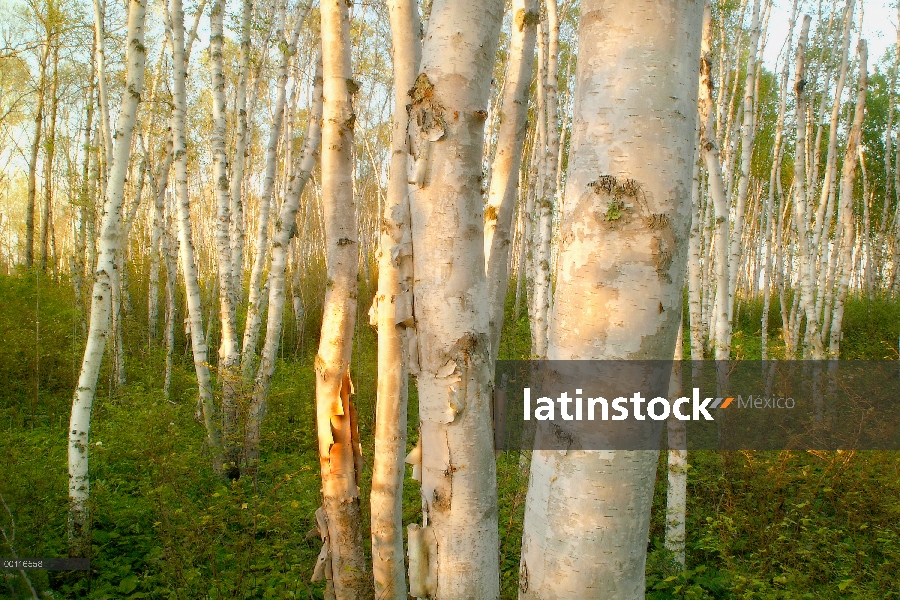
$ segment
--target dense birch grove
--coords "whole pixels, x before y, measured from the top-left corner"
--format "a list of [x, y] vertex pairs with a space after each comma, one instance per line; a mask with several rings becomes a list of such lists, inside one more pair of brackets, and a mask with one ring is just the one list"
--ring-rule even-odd
[[[527, 318], [531, 359], [745, 359], [734, 340], [741, 304], [762, 303], [758, 342], [762, 360], [841, 358], [846, 304], [856, 298], [895, 300], [900, 293], [900, 133], [897, 101], [900, 32], [881, 57], [870, 55], [863, 29], [868, 0], [683, 0], [663, 3], [646, 0], [392, 0], [350, 3], [337, 0], [131, 0], [125, 4], [71, 0], [8, 0], [3, 4], [0, 61], [0, 263], [7, 276], [43, 275], [72, 288], [81, 361], [67, 431], [70, 556], [91, 554], [92, 408], [131, 384], [128, 374], [145, 351], [164, 355], [161, 399], [192, 404], [211, 471], [224, 482], [257, 477], [266, 466], [269, 396], [277, 372], [303, 368], [315, 374], [315, 428], [301, 434], [316, 440], [322, 506], [310, 517], [321, 546], [311, 579], [324, 585], [324, 598], [501, 598], [497, 476], [493, 446], [494, 368], [503, 351], [505, 325]], [[642, 598], [658, 451], [557, 453], [523, 452], [519, 468], [528, 478], [517, 580], [519, 598]], [[683, 429], [670, 423], [665, 545], [684, 566], [687, 456]], [[376, 408], [369, 416], [357, 410], [356, 354], [364, 327], [377, 332]], [[190, 400], [170, 395], [174, 368], [192, 368]], [[422, 503], [416, 522], [404, 518], [403, 501], [412, 480]], [[293, 362], [304, 343], [317, 350], [312, 366]], [[375, 447], [363, 448], [360, 430], [371, 424]]]

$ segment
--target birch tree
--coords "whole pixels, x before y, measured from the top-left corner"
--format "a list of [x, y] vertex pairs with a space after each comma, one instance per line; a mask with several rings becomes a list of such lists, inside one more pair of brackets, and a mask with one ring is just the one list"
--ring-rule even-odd
[[501, 114], [496, 153], [491, 168], [491, 178], [485, 215], [484, 244], [489, 310], [489, 333], [492, 364], [497, 360], [509, 279], [509, 263], [513, 222], [526, 132], [529, 89], [532, 77], [536, 36], [536, 24], [539, 18], [537, 0], [517, 0], [510, 5], [513, 22], [509, 61], [503, 91]]
[[187, 164], [186, 115], [187, 107], [185, 84], [187, 69], [187, 55], [185, 43], [184, 14], [181, 0], [171, 0], [171, 11], [168, 16], [172, 32], [173, 76], [172, 96], [173, 106], [171, 120], [172, 126], [176, 206], [180, 260], [184, 280], [194, 366], [198, 382], [200, 408], [209, 446], [213, 455], [213, 466], [219, 472], [222, 467], [222, 441], [216, 418], [208, 356], [208, 350], [204, 328], [197, 262], [195, 257], [190, 210]]
[[[695, 135], [698, 72], [703, 2], [678, 2], [587, 0], [581, 4], [574, 112], [556, 294], [551, 320], [548, 358], [552, 360], [617, 359], [671, 359], [681, 318]], [[521, 599], [575, 598], [643, 598], [648, 530], [658, 451], [534, 451], [525, 514], [519, 581]]]
[[[672, 416], [666, 422], [668, 454], [667, 452], [667, 481], [665, 547], [672, 553], [676, 561], [684, 568], [685, 561], [687, 473], [688, 469], [686, 441], [686, 423]], [[680, 396], [682, 386], [683, 326], [679, 326], [675, 347], [673, 364], [668, 397], [673, 398]]]
[[409, 226], [408, 143], [408, 91], [413, 88], [421, 57], [421, 43], [418, 37], [420, 22], [415, 0], [391, 0], [388, 4], [391, 30], [394, 83], [394, 106], [390, 170], [380, 238], [378, 291], [373, 306], [375, 324], [378, 329], [378, 381], [371, 500], [371, 524], [374, 589], [377, 598], [404, 600], [407, 596], [403, 540], [402, 507], [407, 431], [408, 371], [404, 359], [407, 326], [412, 324], [412, 291], [407, 280], [401, 285], [401, 264], [405, 275], [410, 275], [412, 257]]
[[357, 277], [359, 258], [355, 200], [353, 195], [352, 168], [353, 129], [355, 118], [351, 97], [357, 86], [351, 77], [349, 8], [343, 0], [325, 0], [320, 4], [323, 65], [322, 201], [325, 231], [327, 284], [319, 348], [315, 363], [317, 431], [323, 489], [323, 507], [320, 531], [324, 542], [320, 557], [323, 567], [317, 570], [317, 577], [326, 576], [331, 580], [336, 597], [341, 599], [372, 598], [372, 584], [364, 556], [359, 497], [359, 471], [361, 460], [356, 413], [351, 401], [352, 388], [350, 367], [354, 326], [357, 307]]
[[[836, 268], [839, 280], [835, 295], [830, 326], [829, 353], [831, 357], [838, 358], [845, 301], [847, 297], [852, 267], [851, 259], [854, 240], [854, 211], [853, 190], [856, 169], [858, 162], [867, 91], [867, 46], [865, 40], [860, 40], [858, 48], [858, 69], [857, 96], [853, 120], [848, 137], [841, 177], [839, 213], [839, 245], [840, 251]], [[868, 201], [864, 193], [863, 204]]]
[[297, 158], [296, 170], [292, 173], [276, 224], [277, 228], [272, 241], [270, 269], [268, 279], [269, 294], [266, 333], [245, 426], [245, 440], [244, 445], [247, 467], [251, 474], [256, 473], [259, 451], [260, 429], [266, 410], [267, 397], [275, 368], [276, 356], [281, 338], [285, 296], [285, 279], [288, 249], [291, 240], [296, 234], [296, 219], [301, 196], [314, 168], [319, 153], [322, 131], [321, 122], [323, 108], [321, 54], [313, 80], [313, 89], [307, 129], [303, 147]]
[[131, 152], [131, 145], [143, 84], [146, 53], [144, 45], [144, 26], [146, 7], [140, 0], [131, 0], [128, 10], [126, 60], [126, 91], [121, 102], [115, 137], [116, 141], [106, 189], [102, 220], [99, 252], [92, 295], [89, 332], [77, 388], [73, 400], [68, 440], [69, 494], [70, 503], [68, 525], [69, 549], [70, 556], [90, 556], [91, 544], [89, 507], [90, 487], [88, 460], [91, 414], [100, 367], [109, 331], [113, 272], [116, 268], [118, 254], [122, 251], [120, 233], [125, 183]]
[[223, 452], [224, 465], [232, 477], [238, 476], [239, 446], [236, 439], [237, 416], [236, 411], [237, 396], [240, 389], [237, 368], [240, 362], [240, 348], [238, 344], [237, 333], [234, 281], [231, 262], [232, 254], [230, 233], [232, 208], [226, 148], [226, 112], [224, 58], [223, 53], [225, 0], [214, 0], [210, 11], [210, 37], [209, 56], [212, 98], [212, 131], [211, 140], [213, 159], [213, 174], [216, 205], [216, 221], [215, 238], [218, 278], [219, 320], [221, 328], [219, 351], [219, 378], [222, 382]]
[[424, 523], [409, 526], [410, 594], [440, 600], [475, 598], [487, 600], [499, 598], [497, 495], [491, 419], [491, 374], [483, 232], [484, 212], [481, 189], [483, 142], [493, 64], [504, 6], [500, 0], [488, 0], [474, 4], [451, 0], [437, 0], [432, 4], [422, 55], [422, 67], [411, 92], [410, 125], [415, 190], [410, 198], [418, 372], [417, 383], [420, 417], [420, 440], [414, 468], [420, 476]]

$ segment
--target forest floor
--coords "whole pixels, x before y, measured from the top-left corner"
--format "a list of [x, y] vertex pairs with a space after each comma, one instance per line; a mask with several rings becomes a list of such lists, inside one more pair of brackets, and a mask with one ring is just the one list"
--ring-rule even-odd
[[[195, 386], [188, 350], [178, 353], [169, 401], [162, 394], [164, 351], [146, 342], [146, 327], [128, 337], [127, 385], [111, 390], [106, 364], [94, 408], [90, 461], [94, 525], [91, 575], [30, 571], [31, 584], [46, 598], [323, 598], [322, 587], [309, 581], [321, 544], [313, 529], [320, 488], [314, 424], [314, 335], [285, 337], [264, 423], [261, 470], [256, 482], [244, 477], [228, 485], [213, 473], [202, 427], [194, 420]], [[664, 549], [665, 467], [662, 454], [651, 523], [647, 579], [648, 598], [900, 598], [900, 455], [896, 452], [850, 452], [840, 453], [696, 451], [689, 455], [687, 522], [687, 571], [676, 570]], [[82, 328], [69, 285], [31, 278], [0, 277], [0, 490], [1, 557], [65, 557], [67, 500], [66, 433], [70, 403], [81, 358]], [[859, 299], [848, 302], [842, 358], [898, 359], [896, 341], [900, 335], [900, 304]], [[516, 598], [519, 548], [527, 478], [518, 453], [505, 451], [498, 458], [502, 587], [504, 600]], [[352, 370], [357, 396], [365, 464], [361, 502], [367, 507], [371, 467], [376, 358], [376, 332], [362, 320], [366, 307], [361, 303]], [[739, 358], [759, 358], [760, 303], [744, 302], [740, 308], [733, 353]], [[528, 318], [508, 319], [500, 357], [523, 358], [528, 349]], [[404, 502], [404, 523], [421, 519], [417, 484], [407, 477]], [[21, 574], [6, 571], [0, 598], [31, 596]], [[773, 305], [770, 346], [779, 353], [780, 315]], [[410, 448], [417, 437], [415, 389], [410, 397]]]

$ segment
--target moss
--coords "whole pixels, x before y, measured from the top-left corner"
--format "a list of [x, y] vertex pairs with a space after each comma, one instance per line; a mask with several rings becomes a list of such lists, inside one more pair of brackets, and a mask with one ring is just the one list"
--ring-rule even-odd
[[427, 75], [423, 72], [418, 75], [413, 87], [409, 90], [408, 94], [412, 100], [412, 104], [416, 105], [433, 98], [434, 88]]
[[608, 205], [605, 217], [606, 221], [616, 221], [622, 218], [625, 206], [623, 201], [614, 198]]
[[533, 11], [526, 11], [523, 9], [519, 9], [516, 14], [515, 19], [515, 23], [519, 31], [523, 31], [526, 26], [535, 26], [540, 20], [540, 13]]

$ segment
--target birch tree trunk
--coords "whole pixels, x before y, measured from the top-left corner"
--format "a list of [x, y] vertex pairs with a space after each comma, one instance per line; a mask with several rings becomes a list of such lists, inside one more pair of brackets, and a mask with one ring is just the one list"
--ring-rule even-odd
[[257, 349], [261, 318], [263, 291], [260, 286], [267, 252], [269, 221], [278, 163], [277, 150], [281, 136], [286, 98], [286, 87], [290, 57], [289, 47], [296, 45], [297, 36], [305, 14], [298, 17], [291, 40], [285, 39], [285, 2], [282, 0], [279, 6], [278, 27], [275, 36], [282, 53], [281, 61], [277, 71], [276, 98], [272, 123], [266, 150], [266, 164], [263, 182], [263, 189], [260, 197], [255, 254], [250, 281], [247, 314], [242, 344], [241, 368], [245, 379], [250, 378]]
[[243, 297], [244, 215], [242, 188], [247, 157], [249, 137], [247, 91], [250, 69], [250, 42], [252, 7], [252, 0], [242, 0], [241, 27], [240, 63], [235, 103], [237, 122], [230, 194], [231, 206], [230, 238], [232, 278], [231, 287], [234, 297], [233, 301], [236, 307]]
[[322, 156], [322, 191], [325, 231], [327, 283], [319, 348], [315, 363], [317, 428], [323, 487], [323, 506], [327, 529], [321, 555], [331, 574], [335, 595], [342, 600], [373, 597], [372, 583], [364, 557], [358, 482], [361, 457], [356, 424], [356, 414], [351, 402], [350, 364], [357, 303], [358, 245], [356, 208], [352, 183], [353, 127], [355, 120], [351, 97], [356, 85], [351, 78], [349, 7], [343, 0], [325, 0], [320, 4], [324, 86]]
[[394, 80], [394, 105], [390, 171], [380, 236], [378, 291], [373, 315], [378, 331], [378, 377], [372, 483], [370, 500], [373, 572], [376, 598], [403, 600], [407, 598], [403, 540], [402, 507], [407, 431], [408, 371], [403, 359], [406, 327], [412, 324], [412, 292], [406, 281], [401, 289], [401, 264], [406, 272], [411, 270], [411, 247], [409, 236], [408, 134], [409, 118], [407, 107], [421, 59], [420, 20], [415, 0], [393, 0], [388, 3], [391, 31]]
[[[734, 311], [734, 303], [737, 286], [738, 268], [742, 253], [744, 217], [749, 188], [753, 143], [755, 137], [754, 124], [755, 105], [754, 92], [756, 85], [757, 57], [760, 34], [760, 0], [754, 0], [752, 10], [751, 25], [743, 102], [743, 120], [741, 130], [741, 171], [734, 206], [734, 216], [730, 241], [730, 255], [728, 261], [727, 302], [727, 319], [724, 346], [721, 351], [725, 360], [730, 354]], [[717, 359], [719, 359], [719, 349], [717, 344]]]
[[27, 267], [32, 268], [34, 261], [34, 221], [36, 205], [37, 184], [36, 179], [38, 158], [40, 149], [43, 130], [43, 118], [45, 99], [46, 73], [52, 45], [51, 34], [48, 30], [39, 66], [39, 75], [37, 91], [37, 102], [34, 119], [34, 127], [35, 131], [32, 143], [28, 166], [28, 176], [25, 223], [25, 262]]
[[[860, 40], [858, 47], [858, 88], [854, 119], [849, 133], [842, 171], [840, 193], [839, 222], [841, 229], [838, 286], [835, 297], [830, 327], [829, 354], [832, 359], [838, 359], [842, 330], [842, 320], [852, 269], [851, 256], [854, 239], [853, 189], [864, 116], [867, 90], [867, 46], [865, 40]], [[864, 195], [863, 202], [867, 201]]]
[[171, 19], [172, 23], [173, 71], [173, 108], [171, 117], [173, 141], [176, 206], [180, 257], [184, 280], [194, 364], [198, 382], [199, 400], [208, 441], [213, 457], [213, 467], [218, 473], [222, 469], [222, 442], [216, 421], [206, 340], [203, 325], [201, 297], [193, 241], [187, 173], [186, 112], [186, 99], [185, 84], [187, 64], [185, 54], [184, 13], [181, 0], [172, 0]]
[[800, 278], [801, 296], [797, 304], [803, 307], [806, 317], [806, 328], [812, 359], [822, 359], [824, 352], [818, 330], [818, 318], [815, 306], [815, 291], [813, 273], [815, 262], [813, 225], [808, 221], [809, 207], [809, 196], [806, 184], [806, 127], [805, 123], [806, 105], [806, 97], [804, 93], [806, 72], [805, 56], [810, 20], [809, 15], [804, 15], [796, 56], [795, 81], [797, 128], [794, 164], [795, 212], [794, 219], [798, 234], [798, 249], [800, 256]]
[[[685, 564], [687, 471], [686, 426], [684, 421], [670, 417], [666, 424], [668, 442], [667, 465], [668, 478], [667, 483], [665, 548], [673, 554], [676, 561], [684, 568]], [[683, 333], [683, 326], [680, 326], [676, 340], [673, 365], [669, 390], [669, 398], [677, 398], [680, 394], [682, 385]]]
[[217, 259], [219, 314], [221, 333], [219, 349], [219, 376], [222, 386], [222, 421], [223, 465], [232, 479], [237, 478], [240, 472], [238, 466], [240, 450], [238, 426], [237, 403], [240, 390], [240, 375], [237, 369], [240, 359], [234, 300], [231, 238], [231, 214], [232, 208], [226, 146], [226, 112], [224, 58], [223, 54], [224, 38], [223, 30], [225, 6], [224, 0], [214, 0], [210, 11], [210, 35], [209, 60], [211, 75], [212, 115], [212, 129], [210, 139], [213, 158], [213, 185], [217, 209], [216, 214], [215, 242]]
[[[167, 135], [166, 156], [156, 177], [150, 175], [151, 191], [154, 201], [152, 211], [151, 244], [151, 265], [149, 277], [148, 306], [148, 334], [151, 342], [156, 341], [158, 337], [159, 269], [161, 262], [165, 260], [167, 250], [166, 243], [165, 199], [168, 188], [168, 180], [173, 158], [171, 135]], [[145, 157], [148, 152], [144, 149]]]
[[716, 135], [715, 118], [712, 96], [713, 84], [711, 70], [710, 38], [711, 12], [708, 6], [704, 9], [700, 64], [699, 117], [701, 136], [701, 153], [708, 171], [708, 191], [714, 207], [715, 226], [714, 233], [714, 253], [712, 258], [715, 269], [716, 290], [713, 317], [713, 344], [716, 360], [727, 360], [730, 354], [728, 321], [729, 317], [729, 298], [730, 280], [728, 247], [727, 243], [729, 230], [728, 218], [729, 214]]
[[532, 76], [536, 35], [536, 24], [539, 17], [538, 0], [515, 0], [512, 4], [513, 26], [506, 77], [504, 83], [500, 125], [496, 153], [491, 169], [491, 181], [485, 213], [484, 242], [489, 311], [489, 335], [492, 365], [497, 360], [501, 331], [503, 326], [505, 302], [509, 281], [509, 260], [513, 222], [526, 132], [529, 91]]
[[[671, 359], [680, 322], [689, 222], [691, 178], [695, 139], [698, 72], [703, 2], [660, 3], [650, 0], [585, 0], [581, 6], [574, 114], [556, 296], [551, 323], [549, 360], [610, 359]], [[525, 516], [519, 581], [521, 599], [631, 599], [644, 597], [646, 549], [658, 451], [537, 451], [533, 455]]]
[[131, 142], [143, 85], [146, 51], [144, 45], [144, 25], [146, 6], [139, 0], [132, 0], [129, 5], [127, 24], [126, 69], [126, 91], [122, 99], [116, 131], [116, 144], [109, 176], [102, 220], [99, 252], [93, 288], [89, 331], [77, 390], [74, 395], [68, 437], [69, 495], [68, 539], [70, 556], [90, 556], [91, 545], [89, 502], [90, 488], [88, 462], [91, 414], [98, 376], [109, 330], [111, 306], [112, 279], [118, 253], [122, 250], [119, 246], [125, 181], [131, 152]]
[[546, 42], [539, 44], [542, 48], [543, 68], [539, 80], [538, 109], [541, 113], [539, 118], [541, 134], [538, 138], [541, 146], [538, 158], [540, 162], [537, 207], [537, 227], [535, 241], [536, 254], [534, 264], [533, 334], [534, 346], [532, 353], [539, 358], [546, 358], [548, 338], [549, 314], [552, 292], [551, 263], [552, 212], [555, 195], [557, 156], [559, 140], [557, 106], [558, 35], [559, 29], [556, 11], [556, 0], [545, 0], [547, 15], [546, 27], [541, 27], [546, 33]]
[[247, 468], [251, 475], [255, 475], [259, 456], [260, 429], [266, 410], [266, 402], [275, 366], [275, 362], [282, 331], [285, 295], [284, 290], [288, 248], [291, 240], [296, 234], [296, 217], [301, 196], [314, 168], [319, 153], [322, 131], [321, 127], [322, 113], [322, 73], [320, 56], [314, 78], [312, 98], [306, 135], [303, 148], [297, 160], [297, 167], [291, 178], [277, 222], [277, 228], [272, 241], [271, 262], [268, 280], [269, 294], [266, 335], [256, 376], [245, 429], [244, 451]]
[[413, 87], [410, 125], [416, 189], [411, 198], [412, 247], [415, 276], [415, 309], [419, 372], [417, 379], [420, 417], [419, 464], [423, 505], [423, 526], [409, 526], [410, 594], [440, 600], [465, 599], [494, 600], [499, 597], [499, 551], [496, 480], [491, 419], [491, 379], [487, 292], [484, 258], [484, 210], [481, 190], [483, 138], [493, 65], [503, 11], [502, 0], [487, 0], [474, 4], [457, 0], [435, 0], [430, 13], [420, 72]]

